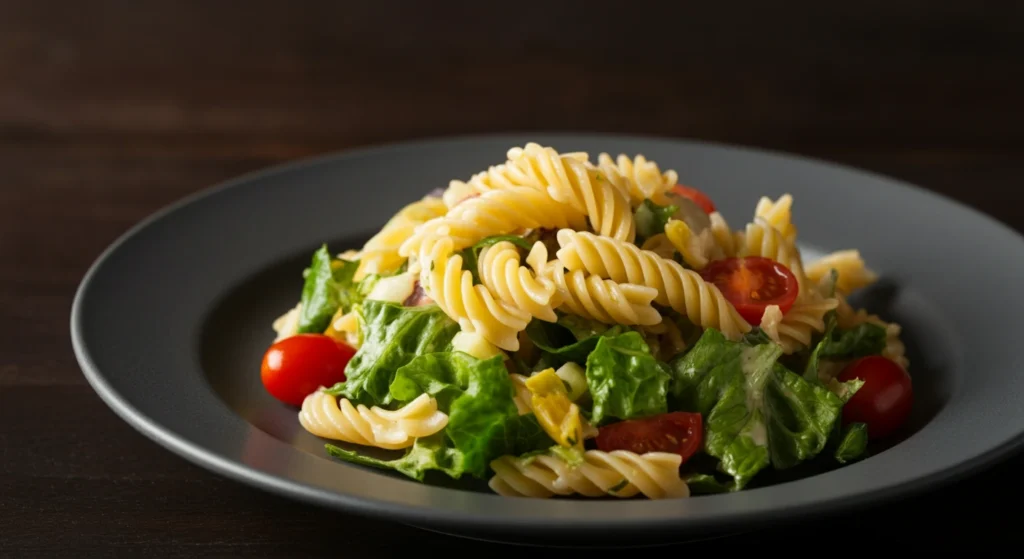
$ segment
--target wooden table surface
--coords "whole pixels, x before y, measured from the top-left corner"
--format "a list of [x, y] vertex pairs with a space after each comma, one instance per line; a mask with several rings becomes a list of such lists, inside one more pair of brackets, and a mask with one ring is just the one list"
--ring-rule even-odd
[[[947, 194], [1024, 231], [1024, 207], [1017, 203], [1024, 170], [1024, 47], [1021, 3], [796, 3], [732, 6], [706, 2], [666, 9], [646, 2], [513, 5], [480, 3], [376, 2], [0, 2], [0, 381], [0, 556], [205, 556], [380, 553], [435, 547], [467, 552], [493, 551], [493, 546], [321, 510], [259, 492], [200, 469], [155, 445], [117, 418], [89, 388], [72, 354], [68, 324], [73, 292], [93, 258], [127, 228], [165, 204], [230, 177], [284, 161], [374, 143], [465, 133], [542, 130], [578, 130], [689, 137], [784, 150], [871, 169]], [[937, 541], [967, 533], [974, 542], [1006, 541], [1020, 527], [996, 505], [1019, 506], [1021, 457], [945, 490], [853, 516], [707, 544], [777, 543], [792, 546], [796, 533], [825, 535], [835, 546], [879, 543], [893, 537]]]

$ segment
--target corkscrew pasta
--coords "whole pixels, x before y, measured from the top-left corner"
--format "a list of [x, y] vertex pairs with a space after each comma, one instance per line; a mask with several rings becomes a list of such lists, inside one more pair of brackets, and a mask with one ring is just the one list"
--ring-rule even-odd
[[339, 400], [323, 391], [316, 391], [306, 397], [299, 415], [299, 421], [306, 430], [319, 437], [386, 449], [401, 449], [411, 446], [416, 438], [429, 436], [440, 431], [447, 425], [448, 417], [437, 409], [436, 400], [424, 394], [398, 410], [390, 411], [376, 407], [368, 408], [361, 404], [355, 406], [346, 399]]
[[674, 261], [663, 258], [654, 253], [642, 251], [634, 245], [584, 232], [563, 229], [558, 232], [557, 237], [560, 247], [556, 257], [571, 271], [579, 270], [618, 282], [647, 286], [657, 290], [656, 303], [667, 306], [703, 327], [719, 329], [729, 338], [737, 338], [751, 329], [750, 324], [745, 321], [714, 284], [706, 282], [701, 276]]
[[622, 189], [612, 184], [595, 169], [576, 158], [563, 156], [551, 148], [529, 143], [521, 150], [510, 150], [509, 155], [512, 164], [535, 177], [537, 182], [546, 185], [553, 199], [570, 204], [574, 209], [587, 215], [595, 230], [602, 235], [631, 243], [635, 237], [635, 224], [631, 205], [629, 199]]
[[523, 458], [503, 456], [490, 464], [495, 473], [489, 482], [490, 488], [500, 495], [539, 498], [574, 495], [593, 497], [611, 496], [625, 498], [641, 494], [650, 499], [680, 498], [689, 496], [689, 488], [679, 475], [681, 457], [677, 454], [662, 452], [650, 452], [642, 455], [620, 450], [609, 452], [591, 450], [584, 453], [582, 465], [571, 467], [562, 457], [552, 454], [545, 454]]
[[879, 279], [858, 249], [839, 250], [807, 265], [802, 258], [791, 194], [760, 197], [737, 229], [714, 204], [714, 191], [679, 185], [679, 173], [639, 154], [564, 152], [533, 142], [510, 148], [481, 169], [397, 210], [363, 246], [332, 253], [323, 244], [302, 272], [302, 295], [272, 322], [274, 339], [262, 362], [261, 377], [269, 394], [297, 409], [297, 422], [338, 460], [396, 471], [424, 483], [430, 471], [487, 481], [490, 491], [511, 498], [687, 498], [693, 493], [743, 490], [763, 470], [808, 460], [849, 462], [866, 456], [865, 425], [841, 421], [848, 406], [870, 409], [886, 386], [861, 387], [847, 376], [863, 367], [890, 367], [872, 378], [905, 376], [909, 363], [901, 326], [854, 304], [850, 295]]

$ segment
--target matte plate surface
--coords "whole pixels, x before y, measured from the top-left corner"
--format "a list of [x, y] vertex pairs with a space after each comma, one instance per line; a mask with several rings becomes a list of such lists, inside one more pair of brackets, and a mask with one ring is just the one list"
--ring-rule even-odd
[[[1024, 314], [1024, 299], [1012, 296], [1011, 286], [1024, 285], [1024, 239], [1006, 227], [973, 210], [911, 185], [836, 165], [774, 153], [696, 142], [619, 136], [538, 134], [454, 138], [373, 148], [282, 166], [240, 178], [168, 207], [131, 230], [103, 253], [81, 283], [72, 311], [71, 331], [77, 357], [90, 383], [109, 406], [134, 427], [168, 449], [206, 468], [259, 488], [320, 505], [462, 535], [556, 544], [646, 543], [712, 536], [812, 514], [832, 513], [934, 487], [998, 459], [1020, 446], [1024, 429], [1024, 379], [1018, 332], [1010, 320]], [[404, 204], [504, 160], [506, 149], [531, 141], [568, 151], [640, 154], [678, 172], [683, 182], [708, 192], [733, 228], [748, 223], [760, 196], [794, 195], [794, 219], [806, 260], [830, 250], [857, 248], [884, 281], [853, 301], [903, 325], [915, 387], [916, 408], [904, 434], [868, 459], [839, 469], [808, 469], [767, 477], [745, 492], [677, 500], [540, 500], [503, 498], [490, 493], [483, 483], [456, 483], [440, 477], [425, 485], [396, 475], [337, 462], [323, 453], [323, 442], [300, 429], [295, 412], [267, 396], [259, 382], [261, 355], [274, 336], [270, 322], [297, 302], [309, 255], [325, 241], [334, 253], [359, 246]]]

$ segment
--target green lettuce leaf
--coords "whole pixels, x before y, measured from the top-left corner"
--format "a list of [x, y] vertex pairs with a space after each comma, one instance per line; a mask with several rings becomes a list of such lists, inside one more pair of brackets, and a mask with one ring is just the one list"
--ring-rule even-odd
[[321, 333], [328, 327], [330, 320], [340, 306], [347, 312], [353, 304], [352, 293], [355, 289], [353, 282], [353, 276], [359, 265], [358, 261], [340, 260], [340, 266], [335, 267], [326, 245], [322, 245], [313, 255], [310, 267], [305, 270], [298, 327], [298, 333]]
[[817, 455], [824, 449], [839, 418], [843, 401], [821, 383], [807, 381], [777, 362], [783, 350], [775, 343], [756, 344], [729, 341], [717, 330], [708, 328], [692, 349], [671, 364], [673, 379], [670, 389], [670, 401], [673, 409], [702, 413], [705, 428], [704, 449], [707, 454], [719, 460], [718, 469], [732, 477], [731, 490], [741, 490], [759, 472], [770, 465], [778, 469], [790, 468]]
[[[820, 339], [811, 351], [804, 369], [804, 377], [809, 383], [820, 380], [821, 359], [834, 360], [854, 359], [860, 357], [882, 353], [886, 346], [886, 330], [879, 326], [865, 323], [853, 329], [845, 331], [838, 328], [836, 310], [830, 310], [824, 315], [825, 328]], [[847, 383], [843, 387], [833, 383], [834, 388], [845, 391], [854, 390], [844, 397], [848, 399], [861, 386]]]
[[399, 403], [408, 402], [425, 393], [437, 399], [439, 409], [450, 416], [444, 432], [453, 447], [462, 453], [464, 471], [481, 478], [486, 474], [490, 461], [504, 454], [515, 454], [535, 449], [530, 445], [541, 444], [545, 447], [554, 443], [546, 435], [541, 438], [537, 432], [543, 433], [537, 421], [521, 420], [514, 400], [515, 390], [506, 370], [501, 356], [480, 360], [465, 353], [457, 352], [423, 354], [398, 370], [390, 387], [391, 397]]
[[822, 346], [819, 357], [839, 360], [854, 359], [865, 356], [881, 354], [885, 347], [887, 335], [885, 328], [879, 325], [871, 323], [863, 323], [851, 329], [847, 330], [836, 329], [832, 336], [827, 337], [822, 340]]
[[456, 480], [466, 471], [464, 453], [447, 445], [441, 433], [428, 437], [417, 439], [414, 444], [402, 457], [392, 460], [383, 460], [364, 455], [354, 451], [344, 449], [329, 443], [324, 446], [328, 454], [343, 461], [377, 468], [394, 470], [422, 482], [429, 470], [440, 470]]
[[586, 380], [593, 403], [591, 419], [597, 425], [608, 419], [624, 420], [667, 412], [667, 393], [670, 376], [666, 367], [655, 358], [639, 333], [630, 331], [613, 337], [599, 337], [596, 346], [586, 361]]
[[[564, 326], [534, 319], [526, 327], [526, 334], [533, 344], [542, 352], [544, 365], [557, 368], [568, 362], [573, 362], [582, 366], [586, 365], [588, 357], [595, 348], [602, 337], [611, 336], [616, 336], [625, 331], [624, 327], [619, 325], [609, 326], [604, 330], [584, 338], [579, 339], [573, 331]], [[577, 330], [581, 335], [598, 330]]]
[[637, 208], [634, 216], [636, 225], [637, 241], [637, 245], [641, 245], [643, 241], [663, 232], [668, 221], [678, 210], [678, 206], [672, 205], [660, 206], [646, 198]]
[[450, 350], [452, 337], [459, 331], [458, 324], [450, 319], [436, 304], [419, 307], [407, 307], [389, 302], [366, 300], [360, 306], [359, 313], [363, 343], [346, 368], [346, 380], [326, 390], [332, 395], [345, 397], [354, 403], [385, 406], [393, 400], [389, 388], [397, 371], [420, 355]]
[[472, 246], [462, 250], [460, 253], [463, 259], [463, 269], [467, 269], [471, 272], [475, 284], [480, 284], [480, 279], [478, 273], [479, 268], [478, 263], [479, 256], [483, 249], [503, 241], [510, 242], [522, 249], [528, 251], [532, 248], [532, 244], [526, 239], [520, 236], [510, 235], [499, 235], [484, 238]]
[[684, 476], [684, 480], [688, 486], [692, 494], [696, 495], [701, 494], [713, 494], [731, 492], [730, 485], [723, 483], [712, 475], [700, 473], [693, 473], [688, 475]]
[[834, 454], [834, 458], [841, 464], [846, 464], [864, 457], [867, 451], [868, 437], [867, 425], [863, 423], [852, 423], [842, 428]]

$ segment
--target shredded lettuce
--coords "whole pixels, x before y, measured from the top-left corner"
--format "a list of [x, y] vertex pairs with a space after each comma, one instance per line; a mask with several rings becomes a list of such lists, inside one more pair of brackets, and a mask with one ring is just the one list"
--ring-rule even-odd
[[671, 363], [673, 379], [670, 389], [671, 408], [701, 413], [704, 418], [705, 432], [704, 450], [710, 456], [719, 459], [718, 469], [732, 478], [729, 489], [735, 491], [743, 488], [762, 470], [770, 465], [778, 469], [790, 468], [821, 453], [841, 416], [843, 400], [818, 381], [810, 382], [778, 363], [782, 348], [774, 343], [729, 342], [718, 330], [708, 328], [691, 350]]
[[667, 412], [667, 394], [670, 377], [666, 366], [655, 358], [639, 333], [631, 331], [611, 337], [600, 336], [595, 347], [586, 360], [586, 378], [593, 404], [591, 419], [595, 425], [610, 419], [625, 420]]
[[345, 397], [354, 403], [385, 406], [393, 401], [389, 389], [396, 372], [402, 367], [422, 355], [450, 350], [452, 339], [459, 330], [458, 324], [452, 320], [436, 305], [428, 305], [420, 307], [405, 307], [395, 303], [371, 300], [362, 301], [358, 310], [364, 334], [363, 343], [346, 368], [346, 380], [333, 386], [326, 391], [332, 395]]

